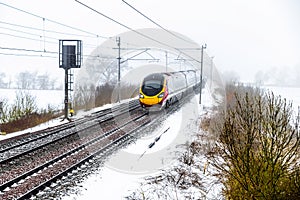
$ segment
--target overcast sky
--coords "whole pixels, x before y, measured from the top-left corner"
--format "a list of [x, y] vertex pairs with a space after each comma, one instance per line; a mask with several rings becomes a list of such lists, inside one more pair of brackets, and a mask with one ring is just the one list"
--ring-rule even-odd
[[[126, 0], [132, 5], [165, 28], [182, 34], [201, 45], [207, 43], [206, 53], [214, 57], [215, 66], [221, 71], [234, 71], [239, 74], [242, 80], [251, 81], [257, 71], [261, 70], [266, 71], [273, 68], [278, 68], [292, 70], [300, 67], [300, 2], [295, 0], [190, 0]], [[111, 37], [129, 30], [95, 13], [73, 0], [0, 0], [0, 48], [0, 71], [10, 73], [27, 70], [63, 74], [62, 70], [58, 68], [58, 59], [56, 54], [38, 52], [45, 50], [51, 52], [58, 52], [58, 39], [82, 39], [84, 43], [84, 54], [88, 54], [105, 40], [100, 36]], [[158, 28], [156, 26], [137, 13], [120, 0], [79, 0], [93, 8], [133, 29], [148, 28]], [[52, 21], [96, 34], [93, 36], [84, 32], [62, 26]], [[83, 36], [74, 36], [48, 32], [48, 30], [66, 33], [79, 34]], [[34, 16], [3, 5], [3, 3], [36, 15]], [[35, 57], [31, 55], [43, 55], [43, 57]], [[23, 49], [27, 50], [13, 50], [12, 48]], [[8, 51], [2, 48], [11, 48]], [[92, 37], [82, 37], [88, 35]], [[32, 56], [23, 56], [28, 54]]]

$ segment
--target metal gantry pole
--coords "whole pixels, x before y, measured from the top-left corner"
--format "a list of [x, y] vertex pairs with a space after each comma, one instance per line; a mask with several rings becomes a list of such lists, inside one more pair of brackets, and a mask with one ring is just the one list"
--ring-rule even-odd
[[167, 71], [168, 66], [168, 53], [169, 52], [165, 51], [166, 61], [166, 73], [168, 70]]
[[211, 66], [210, 79], [210, 91], [212, 89], [213, 75], [213, 62], [214, 56], [212, 56], [211, 59]]
[[118, 61], [118, 84], [117, 82], [118, 86], [118, 102], [120, 102], [121, 95], [120, 94], [120, 77], [121, 73], [120, 70], [121, 66], [120, 68], [121, 62], [121, 50], [120, 41], [120, 37], [117, 37], [118, 53], [118, 59], [117, 57]]
[[200, 85], [199, 100], [199, 104], [203, 103], [201, 101], [202, 95], [202, 91], [203, 77], [202, 78], [203, 70], [203, 54], [205, 47], [206, 49], [206, 43], [204, 47], [202, 44], [201, 51], [201, 62], [200, 77]]

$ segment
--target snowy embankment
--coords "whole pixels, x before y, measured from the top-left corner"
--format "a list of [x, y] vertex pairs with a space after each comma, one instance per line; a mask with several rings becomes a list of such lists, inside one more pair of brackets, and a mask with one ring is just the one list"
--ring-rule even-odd
[[[162, 169], [167, 169], [178, 164], [178, 155], [186, 150], [179, 147], [182, 145], [192, 141], [195, 134], [199, 134], [199, 120], [205, 115], [210, 112], [210, 108], [213, 103], [211, 96], [207, 90], [204, 90], [202, 98], [203, 106], [198, 105], [199, 95], [195, 96], [191, 101], [187, 103], [178, 111], [169, 116], [167, 119], [163, 120], [153, 129], [146, 129], [147, 133], [133, 144], [131, 144], [124, 149], [116, 153], [109, 158], [98, 172], [89, 176], [78, 185], [80, 189], [73, 193], [63, 197], [64, 200], [85, 199], [123, 199], [134, 191], [139, 190], [144, 182], [145, 177], [154, 176], [160, 173]], [[201, 175], [203, 183], [207, 190], [208, 194], [206, 194], [207, 199], [215, 199], [221, 191], [221, 186], [218, 184], [213, 184], [215, 179], [212, 175], [211, 169], [204, 155], [200, 156], [198, 160], [200, 162], [198, 171]], [[300, 88], [290, 88], [268, 87], [276, 95], [280, 95], [293, 103], [295, 110], [300, 104]], [[0, 139], [2, 139], [27, 132], [30, 132], [63, 123], [58, 118], [37, 127], [20, 132], [7, 135], [8, 136], [0, 136]], [[159, 140], [149, 149], [149, 145], [155, 141], [159, 136]], [[112, 105], [107, 105], [98, 109], [89, 112], [91, 112], [109, 107]], [[80, 112], [77, 117], [89, 114], [85, 112]], [[199, 197], [201, 191], [197, 190], [195, 195]], [[53, 97], [54, 99], [55, 95], [50, 95]], [[48, 99], [51, 96], [47, 95]]]
[[[90, 175], [87, 179], [80, 183], [80, 191], [63, 198], [65, 200], [75, 199], [79, 200], [84, 199], [123, 199], [137, 189], [141, 188], [141, 185], [146, 177], [157, 175], [163, 170], [177, 165], [179, 155], [186, 151], [184, 144], [191, 143], [195, 136], [199, 130], [199, 117], [207, 113], [213, 102], [208, 92], [205, 89], [202, 97], [203, 105], [199, 105], [199, 95], [196, 96], [187, 103], [182, 106], [182, 108], [172, 114], [167, 118], [158, 122], [160, 124], [151, 124], [152, 128], [146, 129], [147, 134], [140, 138], [133, 144], [130, 145], [111, 156], [105, 163], [103, 168], [99, 169], [99, 173]], [[202, 165], [204, 166], [206, 162], [203, 158]]]
[[[143, 185], [146, 177], [158, 175], [161, 169], [167, 169], [171, 166], [176, 166], [179, 162], [174, 156], [179, 149], [172, 148], [170, 144], [174, 137], [179, 132], [183, 135], [189, 136], [179, 141], [176, 146], [192, 139], [193, 131], [200, 132], [199, 128], [199, 119], [208, 112], [213, 103], [210, 95], [208, 91], [204, 90], [203, 100], [204, 104], [200, 107], [198, 103], [199, 97], [198, 95], [190, 102], [183, 106], [183, 109], [175, 113], [168, 118], [150, 135], [140, 139], [135, 143], [115, 154], [107, 161], [102, 169], [96, 174], [90, 176], [80, 184], [80, 192], [63, 198], [65, 200], [75, 199], [79, 200], [84, 199], [123, 199], [127, 196], [132, 194], [132, 191], [141, 191]], [[207, 199], [221, 198], [222, 185], [216, 183], [216, 178], [212, 175], [213, 173], [204, 155], [198, 159], [201, 168], [199, 172], [203, 181], [207, 193], [205, 195]], [[287, 88], [273, 87], [269, 89], [276, 95], [280, 95], [293, 103], [294, 109], [300, 105], [300, 88]], [[168, 129], [168, 131], [164, 133], [158, 142], [150, 149], [148, 145], [152, 143], [156, 136], [161, 134]], [[182, 131], [182, 118], [188, 118], [189, 124]], [[202, 196], [201, 191], [194, 191], [196, 196]], [[183, 112], [194, 113], [194, 115], [184, 115]], [[162, 164], [161, 166], [155, 165], [159, 160]], [[129, 159], [128, 152], [131, 155]], [[194, 112], [196, 109], [198, 112]], [[184, 194], [178, 194], [179, 196]], [[156, 154], [152, 153], [159, 152]]]

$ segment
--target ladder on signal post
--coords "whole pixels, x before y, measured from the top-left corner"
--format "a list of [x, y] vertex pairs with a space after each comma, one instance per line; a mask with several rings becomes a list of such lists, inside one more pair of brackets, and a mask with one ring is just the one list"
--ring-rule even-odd
[[69, 108], [72, 109], [73, 109], [73, 99], [74, 83], [74, 73], [72, 69], [67, 70], [69, 71], [68, 76], [68, 91], [69, 91], [68, 93], [69, 105], [70, 103]]

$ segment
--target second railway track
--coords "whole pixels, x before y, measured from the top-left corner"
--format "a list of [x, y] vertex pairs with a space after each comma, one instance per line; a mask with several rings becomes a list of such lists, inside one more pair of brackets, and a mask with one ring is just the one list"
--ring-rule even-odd
[[[26, 199], [65, 174], [81, 165], [95, 155], [100, 153], [116, 144], [144, 125], [151, 120], [147, 117], [147, 113], [140, 109], [136, 102], [131, 102], [120, 107], [116, 107], [100, 112], [95, 113], [80, 120], [78, 124], [73, 124], [70, 126], [60, 126], [58, 132], [51, 128], [47, 136], [47, 131], [41, 135], [35, 136], [31, 139], [26, 135], [26, 139], [22, 139], [15, 145], [11, 144], [1, 150], [0, 171], [0, 199]], [[17, 141], [17, 138], [9, 141]], [[56, 133], [60, 133], [59, 137]], [[117, 122], [114, 120], [118, 118]]]
[[[0, 150], [1, 154], [0, 159], [0, 199], [27, 199], [43, 190], [63, 177], [85, 165], [89, 165], [88, 161], [100, 155], [105, 155], [107, 150], [114, 151], [135, 137], [136, 131], [147, 124], [153, 124], [159, 116], [148, 115], [140, 106], [136, 100], [125, 104], [96, 112], [83, 118], [70, 123], [34, 133], [32, 138], [27, 134], [24, 139], [20, 136], [16, 139], [9, 140], [8, 143], [16, 142], [16, 144], [10, 144]], [[161, 120], [169, 115], [187, 101], [184, 100], [175, 105], [164, 114], [160, 116]], [[30, 145], [25, 149], [23, 145]]]

